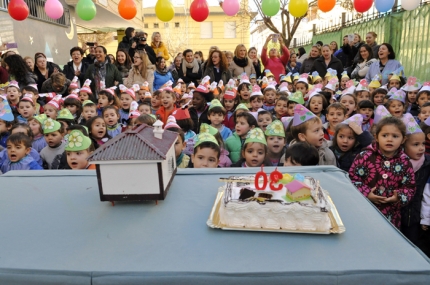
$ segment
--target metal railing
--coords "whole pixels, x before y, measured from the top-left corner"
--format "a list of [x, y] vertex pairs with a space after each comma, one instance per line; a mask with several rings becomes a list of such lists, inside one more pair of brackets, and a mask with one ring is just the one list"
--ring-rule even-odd
[[[44, 7], [46, 0], [24, 0], [29, 8], [29, 18], [46, 22], [67, 27], [70, 26], [70, 13], [68, 7], [63, 6], [64, 10], [63, 16], [56, 20], [49, 17], [45, 12]], [[9, 0], [0, 0], [0, 10], [4, 10], [7, 11], [8, 3], [9, 5]]]

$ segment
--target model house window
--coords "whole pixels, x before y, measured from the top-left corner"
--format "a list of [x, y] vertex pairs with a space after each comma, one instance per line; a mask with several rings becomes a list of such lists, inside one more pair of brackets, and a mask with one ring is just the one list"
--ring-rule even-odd
[[203, 38], [212, 38], [212, 22], [204, 22], [200, 23], [200, 37]]
[[236, 38], [236, 22], [232, 21], [234, 22], [224, 22], [224, 38]]

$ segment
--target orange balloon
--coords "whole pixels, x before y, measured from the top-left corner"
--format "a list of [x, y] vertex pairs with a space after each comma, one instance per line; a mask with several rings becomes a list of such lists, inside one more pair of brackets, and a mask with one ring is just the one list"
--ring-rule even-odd
[[135, 2], [132, 0], [121, 0], [118, 5], [118, 11], [121, 16], [122, 17], [127, 20], [131, 20], [132, 19], [136, 16], [137, 12], [137, 8]]
[[336, 0], [318, 0], [318, 5], [319, 9], [323, 12], [328, 12], [332, 10], [335, 6], [336, 2]]

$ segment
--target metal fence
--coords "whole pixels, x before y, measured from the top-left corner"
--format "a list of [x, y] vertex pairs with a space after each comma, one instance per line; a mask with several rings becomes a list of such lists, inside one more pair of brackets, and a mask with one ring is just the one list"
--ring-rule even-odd
[[[68, 7], [63, 6], [64, 10], [63, 16], [56, 20], [49, 17], [45, 12], [44, 7], [46, 0], [24, 0], [29, 8], [29, 18], [58, 25], [67, 27], [70, 26], [70, 13]], [[0, 10], [7, 10], [8, 5], [11, 0], [0, 0]]]

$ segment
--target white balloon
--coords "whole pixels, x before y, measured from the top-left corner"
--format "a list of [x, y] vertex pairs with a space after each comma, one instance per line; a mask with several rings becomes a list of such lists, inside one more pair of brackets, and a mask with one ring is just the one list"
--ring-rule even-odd
[[416, 9], [419, 5], [420, 4], [420, 0], [403, 0], [401, 4], [402, 8], [406, 10], [412, 10]]

